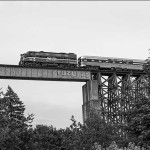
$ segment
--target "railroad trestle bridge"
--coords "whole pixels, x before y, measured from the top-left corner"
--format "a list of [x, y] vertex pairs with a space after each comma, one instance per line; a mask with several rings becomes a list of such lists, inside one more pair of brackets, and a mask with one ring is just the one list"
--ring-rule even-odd
[[144, 70], [139, 71], [131, 70], [107, 70], [103, 69], [99, 70], [92, 70], [72, 68], [68, 69], [48, 68], [23, 67], [15, 65], [6, 65], [0, 64], [0, 79], [8, 79], [31, 80], [35, 80], [56, 81], [60, 81], [81, 82], [85, 82], [82, 88], [83, 94], [83, 103], [82, 107], [83, 113], [83, 123], [88, 118], [90, 114], [90, 110], [92, 109], [108, 122], [119, 123], [124, 123], [124, 116], [121, 115], [121, 112], [132, 108], [132, 105], [135, 99], [140, 99], [148, 97], [148, 86], [147, 75], [142, 71]]
[[100, 72], [94, 73], [94, 80], [89, 80], [83, 87], [83, 114], [84, 122], [90, 115], [91, 109], [92, 109], [102, 117], [105, 121], [114, 123], [119, 124], [125, 123], [125, 119], [121, 112], [123, 112], [129, 109], [132, 109], [132, 105], [136, 99], [148, 98], [148, 78], [146, 74], [142, 72], [141, 73], [137, 72], [130, 72], [130, 71], [123, 74], [120, 72], [114, 71], [116, 72], [106, 73]]

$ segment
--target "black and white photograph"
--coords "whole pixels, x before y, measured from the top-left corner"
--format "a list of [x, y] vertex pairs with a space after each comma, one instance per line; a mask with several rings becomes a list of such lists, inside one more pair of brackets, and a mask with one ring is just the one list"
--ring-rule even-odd
[[145, 150], [150, 149], [150, 45], [150, 1], [80, 1], [0, 1], [0, 150]]

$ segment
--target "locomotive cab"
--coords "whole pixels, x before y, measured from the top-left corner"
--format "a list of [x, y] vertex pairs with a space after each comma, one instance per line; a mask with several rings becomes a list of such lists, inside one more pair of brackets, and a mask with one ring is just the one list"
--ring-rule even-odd
[[20, 55], [21, 56], [20, 60], [19, 65], [24, 66], [28, 65], [26, 64], [30, 65], [33, 63], [31, 62], [35, 60], [35, 55], [34, 51], [29, 51], [25, 53]]

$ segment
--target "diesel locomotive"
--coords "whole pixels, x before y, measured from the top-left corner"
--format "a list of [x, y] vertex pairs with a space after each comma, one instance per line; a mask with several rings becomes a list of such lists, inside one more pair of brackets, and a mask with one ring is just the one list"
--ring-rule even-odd
[[95, 70], [103, 68], [104, 69], [112, 69], [117, 70], [115, 69], [130, 70], [139, 70], [139, 71], [143, 70], [143, 66], [146, 62], [146, 60], [131, 59], [121, 58], [107, 57], [89, 56], [82, 56], [78, 58], [77, 59], [77, 55], [73, 53], [58, 53], [54, 52], [34, 51], [29, 51], [27, 52], [21, 55], [21, 56], [19, 64], [21, 66], [43, 67], [49, 67], [68, 68], [75, 68], [88, 69]]
[[40, 66], [45, 67], [75, 67], [77, 66], [77, 55], [73, 53], [61, 53], [49, 52], [39, 51], [41, 52], [33, 51], [28, 51], [27, 53], [21, 54], [21, 58], [19, 64], [21, 66], [32, 66], [36, 67]]

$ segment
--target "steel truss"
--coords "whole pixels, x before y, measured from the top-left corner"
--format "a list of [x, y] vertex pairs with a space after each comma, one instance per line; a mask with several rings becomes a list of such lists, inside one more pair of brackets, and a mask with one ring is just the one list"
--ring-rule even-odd
[[148, 86], [147, 77], [146, 75], [142, 75], [138, 77], [134, 77], [130, 74], [128, 74], [124, 76], [119, 76], [116, 74], [115, 73], [110, 76], [103, 76], [99, 73], [97, 74], [98, 88], [98, 92], [99, 100], [101, 104], [101, 116], [106, 122], [110, 122], [114, 124], [120, 124], [125, 123], [125, 116], [122, 115], [122, 111], [123, 112], [129, 109], [132, 109], [133, 104], [136, 99], [148, 98]]

